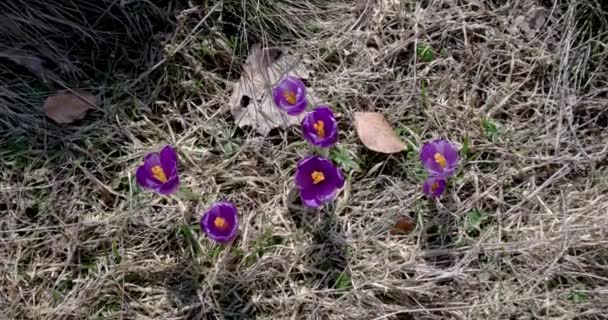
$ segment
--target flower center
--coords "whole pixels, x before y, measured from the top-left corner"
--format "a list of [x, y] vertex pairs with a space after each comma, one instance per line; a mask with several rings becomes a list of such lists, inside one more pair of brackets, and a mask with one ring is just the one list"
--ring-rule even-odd
[[437, 182], [433, 182], [430, 187], [432, 192], [435, 192], [439, 187], [439, 183]]
[[227, 228], [227, 224], [226, 219], [225, 219], [221, 217], [216, 217], [213, 222], [215, 227], [219, 229], [223, 230]]
[[283, 94], [283, 95], [285, 99], [289, 104], [294, 105], [296, 102], [296, 94], [294, 91], [290, 90], [286, 90]]
[[447, 161], [445, 157], [438, 152], [434, 154], [434, 161], [442, 168], [446, 168], [447, 166]]
[[320, 183], [325, 180], [325, 177], [323, 173], [319, 171], [314, 171], [311, 175], [311, 177], [313, 181], [314, 184], [316, 184]]
[[168, 180], [165, 174], [165, 173], [160, 165], [156, 165], [151, 168], [152, 176], [162, 183], [166, 183]]
[[325, 133], [324, 122], [321, 120], [317, 120], [313, 125], [313, 127], [320, 138], [324, 138], [325, 137]]

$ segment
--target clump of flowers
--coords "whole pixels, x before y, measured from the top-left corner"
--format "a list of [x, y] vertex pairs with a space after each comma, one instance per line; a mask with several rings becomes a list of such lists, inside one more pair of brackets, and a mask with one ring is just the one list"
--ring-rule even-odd
[[221, 201], [212, 205], [201, 218], [200, 222], [201, 230], [211, 239], [220, 243], [229, 243], [237, 236], [239, 223], [238, 216], [238, 210], [231, 202]]
[[143, 164], [136, 170], [136, 180], [141, 187], [152, 190], [160, 194], [165, 195], [172, 194], [177, 191], [179, 187], [178, 158], [176, 151], [171, 146], [167, 145], [158, 153], [149, 153], [144, 158]]
[[452, 143], [444, 139], [438, 139], [425, 143], [420, 152], [420, 159], [424, 167], [427, 171], [429, 175], [428, 179], [423, 183], [423, 191], [428, 196], [434, 198], [440, 197], [445, 190], [448, 178], [449, 178], [455, 174], [459, 161], [459, 156], [458, 151]]
[[[142, 187], [163, 195], [168, 195], [176, 193], [179, 188], [178, 155], [173, 146], [167, 145], [159, 153], [153, 152], [145, 155], [143, 164], [139, 166], [136, 172], [136, 179], [138, 184]], [[222, 201], [214, 204], [211, 207], [200, 219], [200, 226], [202, 231], [211, 239], [220, 243], [228, 243], [234, 239], [238, 232], [238, 212], [235, 206], [229, 202]]]
[[[300, 192], [300, 197], [304, 205], [314, 208], [318, 208], [334, 200], [340, 188], [344, 186], [345, 179], [340, 169], [335, 166], [328, 158], [316, 156], [308, 156], [300, 161], [297, 165], [295, 176], [295, 183]], [[335, 115], [329, 106], [321, 105], [307, 112], [301, 123], [302, 134], [307, 142], [315, 147], [322, 148], [321, 153], [327, 154], [327, 149], [335, 145], [338, 140], [338, 125]], [[273, 91], [276, 106], [290, 115], [296, 115], [305, 110], [308, 103], [306, 97], [305, 87], [301, 80], [293, 77], [284, 77]]]

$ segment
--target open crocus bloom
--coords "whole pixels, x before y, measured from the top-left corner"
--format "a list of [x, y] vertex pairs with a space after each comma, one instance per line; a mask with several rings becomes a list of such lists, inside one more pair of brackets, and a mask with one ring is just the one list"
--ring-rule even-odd
[[436, 198], [441, 196], [445, 190], [446, 186], [446, 181], [442, 179], [439, 179], [434, 177], [430, 177], [424, 182], [423, 187], [423, 192], [428, 196], [432, 198]]
[[301, 125], [304, 138], [312, 145], [324, 148], [333, 146], [338, 141], [338, 128], [336, 119], [331, 109], [327, 106], [318, 106], [315, 110], [308, 113], [303, 120]]
[[158, 153], [151, 153], [145, 156], [143, 165], [138, 168], [136, 174], [136, 179], [139, 185], [146, 189], [150, 189], [158, 193], [165, 195], [172, 194], [178, 189], [179, 185], [178, 160], [177, 153], [171, 146], [167, 145]]
[[212, 205], [210, 209], [201, 217], [200, 224], [202, 231], [211, 239], [220, 243], [227, 243], [233, 240], [236, 236], [238, 232], [238, 212], [236, 207], [230, 202], [222, 201], [223, 202], [218, 202]]
[[420, 158], [425, 168], [430, 174], [430, 175], [438, 178], [445, 179], [451, 176], [455, 173], [459, 160], [459, 156], [456, 147], [446, 140], [440, 139], [425, 143], [420, 152]]
[[306, 88], [303, 82], [299, 78], [287, 76], [283, 78], [273, 90], [274, 101], [278, 108], [290, 115], [297, 115], [303, 112], [307, 108], [306, 92]]
[[343, 187], [345, 180], [341, 170], [334, 166], [331, 161], [325, 158], [314, 156], [310, 156], [298, 162], [295, 177], [295, 184], [300, 190], [300, 196], [302, 201], [306, 206], [318, 208], [334, 199], [339, 189]]

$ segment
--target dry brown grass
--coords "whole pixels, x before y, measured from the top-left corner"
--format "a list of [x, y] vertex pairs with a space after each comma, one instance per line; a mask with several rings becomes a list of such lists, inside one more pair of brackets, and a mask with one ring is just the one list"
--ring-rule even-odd
[[[176, 16], [173, 32], [164, 39], [162, 53], [151, 46], [141, 52], [136, 69], [122, 68], [89, 81], [104, 94], [106, 110], [70, 128], [44, 128], [45, 137], [62, 137], [52, 148], [13, 118], [2, 118], [4, 136], [0, 172], [0, 319], [562, 319], [605, 319], [608, 312], [608, 95], [608, 9], [590, 1], [566, 2], [450, 0], [411, 2], [391, 0], [303, 2], [263, 1], [222, 1], [171, 12]], [[267, 138], [237, 128], [227, 111], [230, 83], [238, 78], [240, 64], [253, 42], [288, 46], [314, 72], [309, 84], [340, 113], [342, 161], [360, 170], [347, 170], [347, 186], [333, 205], [320, 212], [308, 212], [295, 202], [291, 179], [296, 161], [310, 152], [296, 129], [274, 132]], [[131, 178], [144, 153], [168, 142], [180, 149], [183, 183], [200, 198], [163, 198], [140, 191]], [[426, 200], [419, 189], [423, 178], [415, 150], [422, 142], [441, 135], [459, 144], [464, 159], [444, 198], [436, 202]], [[358, 141], [351, 122], [354, 111], [381, 111], [413, 148], [407, 153], [384, 157], [365, 150]], [[226, 249], [213, 244], [198, 233], [198, 217], [209, 203], [220, 198], [232, 200], [240, 209], [242, 224], [238, 241]], [[388, 235], [395, 218], [407, 215], [416, 218], [417, 228], [407, 236]], [[432, 61], [422, 61], [415, 49], [427, 45], [435, 52]], [[0, 95], [0, 108], [14, 101]], [[85, 77], [75, 77], [70, 85], [80, 85]], [[484, 217], [477, 229], [473, 222], [476, 216]], [[539, 13], [545, 21], [536, 23]]]

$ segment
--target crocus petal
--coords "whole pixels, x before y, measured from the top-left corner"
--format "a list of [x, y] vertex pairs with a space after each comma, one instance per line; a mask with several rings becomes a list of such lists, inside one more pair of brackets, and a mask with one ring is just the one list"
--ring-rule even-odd
[[165, 183], [161, 184], [159, 188], [158, 187], [158, 191], [160, 194], [167, 195], [172, 194], [178, 190], [180, 185], [179, 181], [179, 177], [178, 175], [174, 175]]
[[144, 188], [157, 190], [160, 186], [161, 185], [157, 180], [153, 178], [150, 171], [145, 169], [145, 166], [141, 166], [137, 169], [136, 174], [136, 180], [140, 186]]
[[311, 178], [311, 174], [319, 167], [319, 158], [315, 156], [310, 156], [298, 162], [297, 167], [295, 178], [295, 184], [301, 189], [306, 189], [315, 186]]
[[331, 167], [326, 168], [327, 171], [328, 181], [331, 181], [334, 187], [334, 188], [338, 189], [343, 187], [345, 182], [345, 179], [343, 174], [340, 168], [335, 166], [332, 163]]
[[284, 109], [287, 114], [293, 116], [301, 114], [306, 108], [308, 104], [307, 100], [304, 98], [300, 100], [294, 105], [289, 107], [286, 106]]
[[301, 190], [300, 191], [300, 196], [302, 203], [308, 207], [317, 208], [321, 207], [324, 204], [317, 198], [317, 194], [311, 189], [303, 189]]
[[338, 188], [338, 189], [343, 187], [345, 183], [345, 179], [343, 174], [340, 168], [336, 167], [335, 170], [335, 187]]
[[439, 164], [438, 165], [434, 159], [434, 156], [438, 151], [434, 142], [428, 142], [423, 145], [420, 152], [420, 159], [422, 162], [424, 167], [429, 171], [433, 173], [440, 173], [444, 171]]
[[172, 146], [166, 145], [160, 152], [159, 159], [161, 166], [167, 177], [175, 176], [178, 172], [178, 157], [176, 152]]
[[459, 156], [458, 151], [454, 145], [447, 141], [442, 141], [442, 146], [441, 151], [443, 156], [445, 157], [448, 164], [448, 167], [456, 167], [459, 161]]

